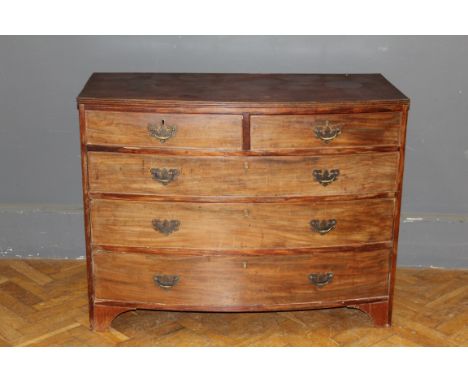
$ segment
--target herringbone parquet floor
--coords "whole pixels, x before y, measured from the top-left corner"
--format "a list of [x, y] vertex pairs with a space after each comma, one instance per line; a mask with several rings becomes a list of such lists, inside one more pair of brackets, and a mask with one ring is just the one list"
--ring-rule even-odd
[[85, 264], [81, 261], [0, 260], [0, 346], [468, 346], [468, 271], [457, 271], [426, 269], [398, 269], [394, 313], [394, 324], [392, 328], [373, 328], [370, 319], [360, 311], [346, 308], [310, 311], [274, 313], [185, 313], [142, 311], [124, 313], [114, 320], [113, 327], [108, 333], [94, 333], [88, 329]]

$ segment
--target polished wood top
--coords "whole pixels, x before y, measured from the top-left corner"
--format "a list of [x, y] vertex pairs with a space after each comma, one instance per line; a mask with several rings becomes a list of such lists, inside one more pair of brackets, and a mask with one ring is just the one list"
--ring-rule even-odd
[[223, 74], [179, 73], [93, 73], [78, 98], [78, 102], [84, 104], [118, 104], [122, 103], [158, 105], [184, 103], [213, 105], [218, 104], [243, 104], [267, 106], [271, 104], [280, 105], [325, 103], [329, 104], [356, 103], [394, 103], [407, 104], [409, 99], [380, 74]]

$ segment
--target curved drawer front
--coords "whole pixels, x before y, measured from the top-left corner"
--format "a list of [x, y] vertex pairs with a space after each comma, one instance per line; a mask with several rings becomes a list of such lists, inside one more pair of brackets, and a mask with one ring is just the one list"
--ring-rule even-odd
[[309, 203], [216, 203], [146, 202], [95, 199], [91, 201], [91, 222], [92, 242], [97, 245], [107, 245], [156, 248], [182, 248], [209, 249], [322, 247], [391, 241], [392, 234], [394, 199], [379, 199], [344, 202]]
[[255, 256], [217, 256], [151, 255], [128, 253], [94, 252], [94, 266], [96, 298], [121, 301], [155, 303], [174, 308], [197, 307], [202, 310], [251, 310], [280, 307], [281, 305], [314, 303], [323, 304], [350, 299], [369, 298], [385, 296], [388, 290], [387, 279], [390, 250], [343, 252], [301, 255]]
[[401, 113], [387, 113], [340, 114], [330, 115], [297, 115], [275, 116], [251, 116], [251, 146], [253, 150], [284, 149], [294, 149], [371, 146], [398, 146], [401, 121]]
[[89, 180], [91, 192], [133, 194], [192, 196], [307, 196], [342, 195], [387, 192], [396, 191], [398, 156], [397, 152], [342, 155], [266, 157], [183, 157], [89, 152]]
[[221, 150], [225, 149], [238, 150], [242, 148], [242, 116], [238, 115], [167, 114], [127, 112], [99, 111], [91, 110], [86, 112], [86, 138], [88, 144], [132, 147], [155, 148], [173, 148], [214, 149]]

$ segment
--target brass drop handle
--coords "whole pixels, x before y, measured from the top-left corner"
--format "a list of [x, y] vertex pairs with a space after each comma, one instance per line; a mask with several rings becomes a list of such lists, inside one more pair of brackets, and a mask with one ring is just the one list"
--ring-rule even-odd
[[312, 220], [311, 219], [310, 224], [312, 231], [319, 233], [320, 235], [324, 235], [336, 228], [337, 222], [334, 218], [329, 220]]
[[170, 126], [165, 124], [165, 120], [163, 119], [162, 119], [160, 124], [159, 125], [155, 124], [148, 124], [148, 131], [150, 135], [151, 136], [157, 139], [162, 143], [164, 143], [171, 138], [175, 136], [177, 130], [176, 126]]
[[176, 179], [179, 174], [179, 170], [175, 169], [159, 168], [151, 168], [150, 171], [151, 174], [153, 179], [158, 182], [165, 186], [167, 185]]
[[333, 182], [336, 181], [340, 173], [340, 169], [322, 170], [314, 169], [313, 172], [313, 176], [315, 180], [319, 183], [324, 186], [327, 186]]
[[310, 273], [308, 277], [310, 282], [314, 285], [320, 288], [332, 282], [334, 275], [331, 271], [327, 273]]
[[337, 126], [333, 127], [332, 128], [329, 124], [329, 123], [328, 119], [325, 123], [325, 126], [316, 126], [314, 132], [315, 130], [315, 136], [319, 139], [323, 141], [324, 143], [328, 143], [335, 139], [336, 138], [341, 134], [341, 128]]
[[155, 275], [153, 278], [155, 284], [164, 289], [169, 289], [173, 287], [178, 283], [180, 279], [178, 275], [166, 275], [162, 274], [164, 275]]
[[179, 220], [168, 220], [166, 219], [162, 220], [158, 219], [154, 219], [153, 221], [152, 219], [152, 225], [155, 230], [167, 236], [178, 230], [181, 224]]

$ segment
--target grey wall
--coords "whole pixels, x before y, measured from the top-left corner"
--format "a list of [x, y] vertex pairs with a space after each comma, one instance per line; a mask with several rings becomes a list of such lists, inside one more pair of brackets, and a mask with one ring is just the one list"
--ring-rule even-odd
[[238, 72], [349, 72], [381, 72], [411, 99], [407, 147], [407, 155], [399, 264], [406, 265], [455, 267], [468, 267], [468, 132], [468, 37], [195, 37], [16, 37], [2, 36], [0, 43], [0, 257], [83, 257], [84, 251], [81, 206], [81, 189], [78, 124], [75, 99], [90, 74], [95, 71]]

